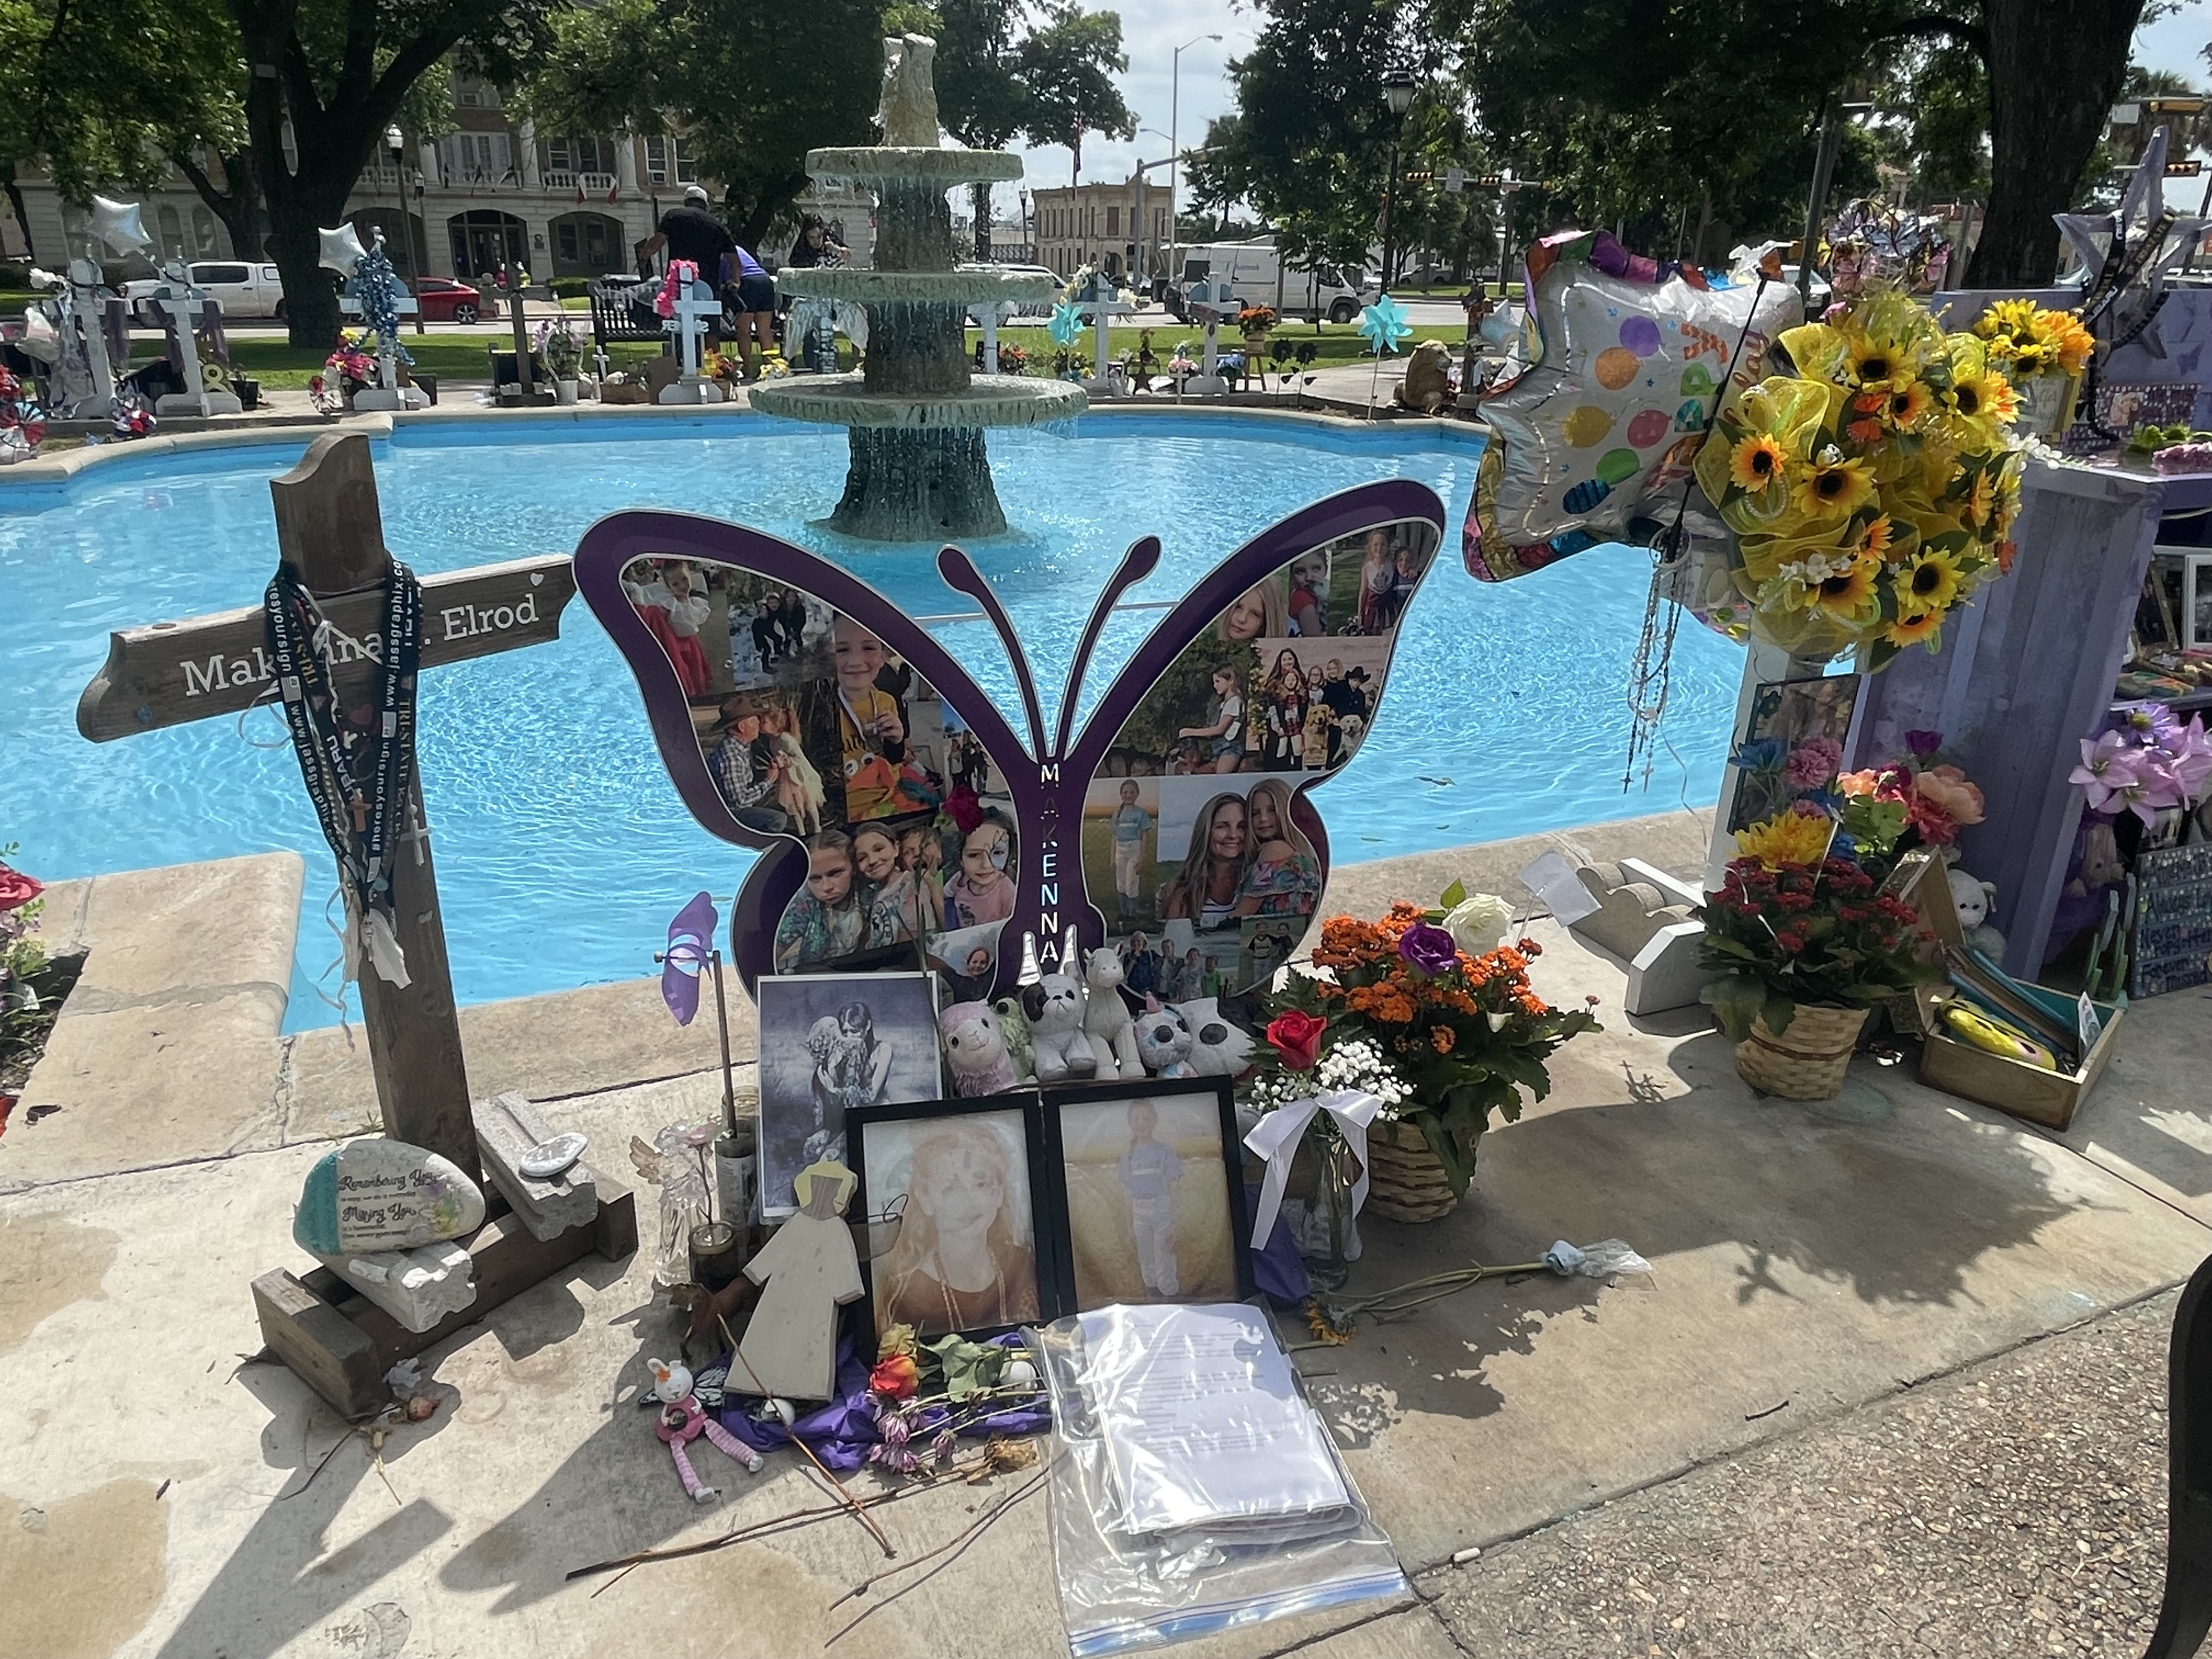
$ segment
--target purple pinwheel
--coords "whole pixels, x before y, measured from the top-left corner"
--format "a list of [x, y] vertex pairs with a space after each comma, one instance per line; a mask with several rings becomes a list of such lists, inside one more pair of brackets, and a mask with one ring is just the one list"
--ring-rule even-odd
[[696, 1015], [700, 999], [699, 979], [709, 966], [719, 916], [709, 893], [701, 892], [678, 912], [669, 926], [667, 944], [662, 957], [661, 991], [665, 1003], [679, 1025], [688, 1025]]

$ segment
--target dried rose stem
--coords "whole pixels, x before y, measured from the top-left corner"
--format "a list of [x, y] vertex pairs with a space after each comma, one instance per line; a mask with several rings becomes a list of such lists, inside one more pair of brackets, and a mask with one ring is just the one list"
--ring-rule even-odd
[[[828, 1480], [844, 1503], [874, 1536], [888, 1559], [896, 1559], [898, 1553], [873, 1519], [790, 1425], [786, 1425], [789, 1439]], [[734, 1363], [744, 1366], [757, 1390], [765, 1396], [768, 1393], [744, 1356], [726, 1318], [718, 1310], [716, 1321], [731, 1347]]]

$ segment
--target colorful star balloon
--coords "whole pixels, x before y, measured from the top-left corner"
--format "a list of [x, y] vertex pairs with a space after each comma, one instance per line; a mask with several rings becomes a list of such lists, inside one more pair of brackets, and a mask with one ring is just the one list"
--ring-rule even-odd
[[718, 915], [710, 895], [703, 890], [681, 909], [669, 925], [667, 944], [662, 956], [663, 969], [661, 986], [664, 1000], [679, 1025], [688, 1025], [696, 1015], [700, 995], [699, 979], [710, 965]]
[[1413, 331], [1404, 309], [1391, 295], [1384, 295], [1360, 311], [1358, 328], [1377, 356], [1391, 351]]

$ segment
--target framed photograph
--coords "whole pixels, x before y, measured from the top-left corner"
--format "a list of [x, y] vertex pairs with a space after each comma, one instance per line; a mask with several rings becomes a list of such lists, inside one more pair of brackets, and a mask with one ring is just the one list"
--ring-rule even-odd
[[1846, 673], [1806, 679], [1762, 684], [1754, 691], [1749, 722], [1737, 753], [1761, 757], [1758, 765], [1732, 768], [1735, 781], [1727, 822], [1730, 832], [1743, 830], [1784, 808], [1796, 793], [1784, 772], [1790, 753], [1810, 741], [1825, 738], [1836, 744], [1838, 755], [1847, 754], [1863, 678], [1856, 673]]
[[760, 1094], [758, 1139], [763, 1213], [769, 1219], [782, 1219], [797, 1211], [794, 1177], [806, 1166], [826, 1158], [849, 1164], [847, 1115], [866, 1106], [936, 1100], [945, 1093], [936, 1027], [935, 986], [932, 975], [917, 973], [764, 976], [757, 982]]
[[1033, 1092], [860, 1108], [848, 1119], [848, 1163], [860, 1177], [861, 1199], [871, 1218], [896, 1215], [899, 1223], [890, 1245], [866, 1266], [870, 1308], [878, 1333], [894, 1324], [910, 1324], [924, 1340], [957, 1331], [976, 1336], [1055, 1317], [1060, 1312], [1052, 1261], [1053, 1224], [1039, 1103]]
[[2185, 647], [2193, 650], [2212, 649], [2212, 551], [2191, 552], [2183, 562], [2184, 605], [2179, 619]]
[[2154, 555], [2146, 569], [2131, 633], [2138, 656], [2173, 653], [2184, 647], [2182, 587], [2188, 549], [2154, 548]]
[[1046, 1158], [1062, 1198], [1057, 1207], [1059, 1285], [1063, 1313], [1088, 1311], [1111, 1304], [1230, 1302], [1254, 1293], [1241, 1152], [1230, 1079], [1209, 1077], [1187, 1079], [1150, 1079], [1047, 1090], [1042, 1096]]

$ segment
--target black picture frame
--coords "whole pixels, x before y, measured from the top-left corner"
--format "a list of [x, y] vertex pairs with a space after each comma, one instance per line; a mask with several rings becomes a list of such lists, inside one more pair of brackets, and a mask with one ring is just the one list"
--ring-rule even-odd
[[[1036, 1090], [1022, 1090], [992, 1095], [860, 1107], [848, 1114], [848, 1162], [858, 1179], [854, 1220], [878, 1218], [899, 1200], [899, 1231], [879, 1258], [865, 1253], [861, 1264], [867, 1322], [878, 1336], [890, 1323], [912, 1323], [924, 1343], [956, 1332], [976, 1340], [1048, 1322], [1062, 1314], [1056, 1241], [1060, 1230], [1056, 1211], [1058, 1184], [1045, 1152], [1042, 1103]], [[886, 1179], [888, 1143], [906, 1125], [944, 1125], [1008, 1114], [1021, 1119], [1022, 1178], [1027, 1188], [1035, 1313], [1024, 1316], [1002, 1302], [994, 1311], [1017, 1316], [969, 1323], [899, 1316], [916, 1310], [878, 1298], [878, 1282], [912, 1243], [907, 1231], [918, 1212], [903, 1182]], [[947, 1313], [958, 1312], [959, 1292], [947, 1292]], [[921, 1144], [916, 1139], [905, 1149], [909, 1154]], [[872, 1142], [878, 1155], [871, 1160]]]
[[[1180, 1079], [1144, 1078], [1109, 1083], [1053, 1086], [1040, 1090], [1044, 1155], [1056, 1200], [1054, 1253], [1059, 1272], [1059, 1298], [1063, 1315], [1084, 1312], [1114, 1303], [1168, 1304], [1245, 1300], [1256, 1292], [1249, 1239], [1250, 1224], [1231, 1080], [1224, 1076]], [[1089, 1251], [1077, 1235], [1083, 1214], [1096, 1214], [1097, 1198], [1070, 1190], [1066, 1121], [1070, 1111], [1097, 1105], [1130, 1104], [1146, 1101], [1190, 1100], [1208, 1106], [1218, 1136], [1223, 1214], [1227, 1229], [1230, 1281], [1220, 1285], [1218, 1295], [1179, 1283], [1172, 1292], [1130, 1295], [1125, 1285], [1109, 1293], [1084, 1282]], [[1132, 1243], [1143, 1272], [1141, 1248], [1135, 1245], [1132, 1222]]]

